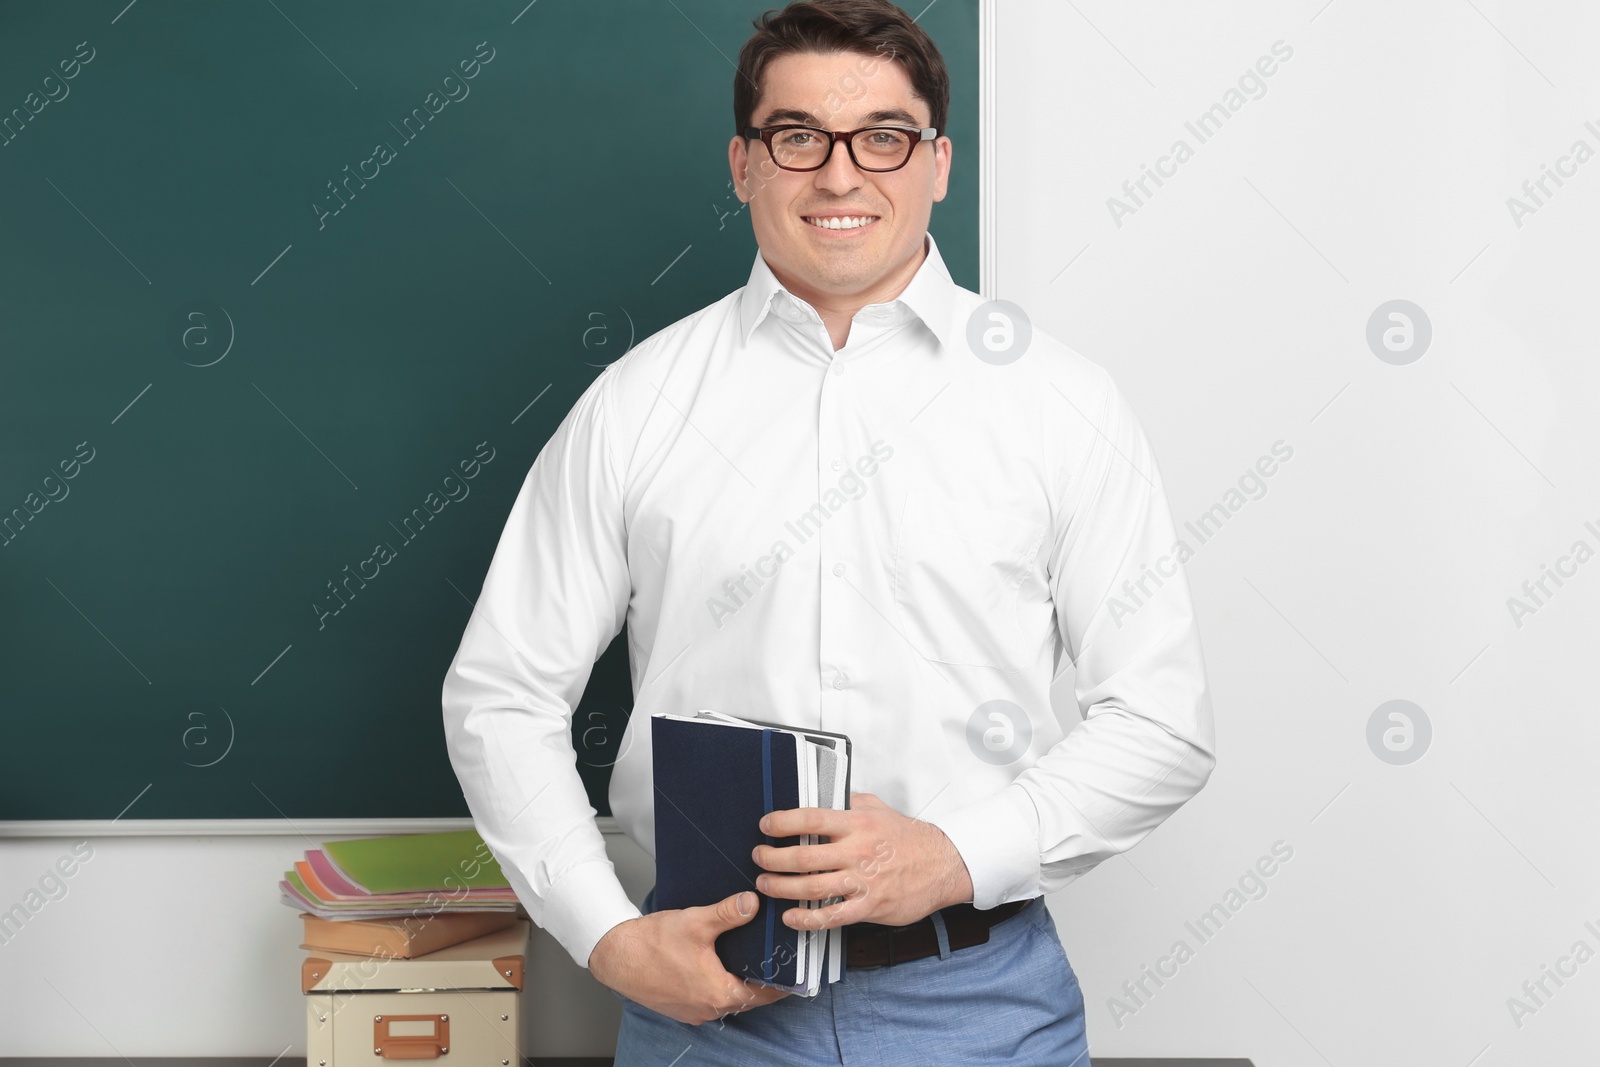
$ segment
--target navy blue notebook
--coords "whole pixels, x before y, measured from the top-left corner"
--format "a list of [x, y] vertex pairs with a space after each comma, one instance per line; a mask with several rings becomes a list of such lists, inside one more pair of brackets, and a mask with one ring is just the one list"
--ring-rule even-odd
[[[750, 852], [761, 842], [780, 847], [801, 843], [798, 837], [775, 838], [761, 833], [758, 820], [769, 811], [802, 807], [799, 778], [804, 734], [836, 738], [846, 782], [843, 794], [848, 806], [848, 738], [782, 727], [752, 728], [708, 720], [693, 720], [656, 713], [652, 718], [656, 861], [655, 905], [661, 909], [706, 906], [742, 891], [757, 892], [759, 910], [749, 922], [720, 934], [715, 947], [726, 970], [735, 975], [809, 994], [815, 992], [815, 975], [808, 989], [807, 972], [799, 967], [803, 955], [823, 953], [826, 947], [841, 955], [834, 965], [842, 976], [842, 933], [796, 931], [782, 922], [781, 914], [801, 901], [769, 898], [756, 889], [755, 880], [760, 871]], [[808, 806], [833, 806], [831, 801], [815, 800]], [[820, 982], [829, 980], [825, 967]], [[817, 784], [808, 787], [818, 796]]]

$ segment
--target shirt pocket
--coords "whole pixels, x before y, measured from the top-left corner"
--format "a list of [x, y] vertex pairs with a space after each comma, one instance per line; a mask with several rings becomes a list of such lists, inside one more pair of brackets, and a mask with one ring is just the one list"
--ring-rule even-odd
[[909, 491], [896, 543], [894, 567], [894, 602], [902, 634], [921, 655], [935, 662], [1016, 670], [1033, 642], [1024, 638], [1018, 618], [1019, 589], [1028, 576], [1044, 532], [1043, 523], [914, 487]]

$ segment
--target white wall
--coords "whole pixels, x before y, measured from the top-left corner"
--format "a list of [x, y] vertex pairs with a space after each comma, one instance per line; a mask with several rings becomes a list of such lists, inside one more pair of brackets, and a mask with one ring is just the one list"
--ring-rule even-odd
[[[1189, 562], [1218, 718], [1219, 766], [1205, 791], [1125, 858], [1114, 859], [1050, 902], [1086, 990], [1095, 1054], [1248, 1054], [1261, 1066], [1591, 1063], [1600, 997], [1600, 958], [1584, 964], [1518, 1025], [1506, 1002], [1581, 941], [1600, 952], [1594, 654], [1600, 633], [1600, 562], [1587, 562], [1518, 627], [1506, 601], [1581, 540], [1600, 550], [1595, 312], [1600, 160], [1587, 162], [1518, 227], [1505, 200], [1581, 140], [1600, 150], [1599, 16], [1592, 4], [1365, 0], [1187, 4], [1080, 0], [998, 5], [998, 296], [1018, 302], [1042, 327], [1110, 368], [1150, 431], [1176, 517], [1196, 518], [1280, 439], [1294, 454]], [[1416, 363], [1390, 366], [1367, 347], [1364, 325], [1376, 307], [1398, 297], [1417, 303], [1432, 321], [1433, 343]], [[1415, 701], [1434, 728], [1425, 757], [1401, 767], [1380, 761], [1365, 739], [1369, 716], [1390, 699]], [[1280, 839], [1294, 855], [1205, 945], [1186, 929]], [[1279, 39], [1294, 52], [1204, 145], [1184, 129]], [[1119, 227], [1105, 201], [1182, 136], [1196, 152]], [[1118, 1027], [1107, 999], [1182, 938], [1194, 956]]]
[[[1600, 161], [1587, 163], [1517, 226], [1505, 201], [1582, 139], [1600, 149], [1596, 13], [1578, 2], [1517, 5], [1491, 0], [1172, 3], [1017, 0], [1000, 5], [996, 48], [995, 292], [1114, 373], [1150, 432], [1178, 521], [1199, 517], [1280, 439], [1294, 452], [1189, 563], [1219, 720], [1220, 764], [1206, 791], [1128, 856], [1113, 860], [1049, 901], [1088, 996], [1095, 1055], [1250, 1055], [1259, 1066], [1575, 1063], [1584, 1025], [1600, 1005], [1600, 961], [1587, 961], [1538, 1005], [1521, 990], [1583, 942], [1600, 951], [1595, 699], [1587, 671], [1600, 631], [1600, 561], [1585, 564], [1518, 626], [1506, 602], [1580, 541], [1600, 549], [1596, 409], [1600, 388], [1592, 331]], [[301, 1053], [295, 914], [263, 892], [307, 842], [285, 837], [94, 838], [95, 857], [0, 955], [0, 1053], [129, 1056]], [[529, 973], [544, 1007], [530, 1052], [597, 1055], [611, 1049], [615, 1005], [542, 934]], [[1434, 339], [1416, 363], [1391, 366], [1368, 349], [1365, 323], [1379, 304], [1400, 297], [1425, 309]], [[1434, 730], [1425, 757], [1407, 765], [1386, 764], [1367, 745], [1368, 718], [1393, 698], [1420, 705]], [[1294, 52], [1204, 145], [1184, 129], [1280, 39]], [[64, 839], [0, 843], [0, 907], [15, 901], [72, 843]], [[1105, 202], [1182, 136], [1195, 155], [1118, 226]], [[1204, 944], [1189, 928], [1280, 841], [1293, 852]], [[181, 863], [221, 887], [215, 905], [177, 913], [147, 888], [159, 873]], [[1183, 940], [1193, 952], [1170, 979], [1117, 1016], [1108, 1000]], [[613, 854], [637, 899], [651, 882], [642, 853], [613, 835]], [[1515, 1021], [1506, 1001], [1516, 995], [1538, 1010]]]

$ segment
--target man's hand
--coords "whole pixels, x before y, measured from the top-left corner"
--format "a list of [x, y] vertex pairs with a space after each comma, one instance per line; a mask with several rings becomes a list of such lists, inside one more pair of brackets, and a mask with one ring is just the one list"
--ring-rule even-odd
[[786, 991], [743, 980], [725, 970], [713, 946], [718, 934], [746, 923], [756, 914], [757, 897], [752, 893], [735, 894], [709, 906], [660, 911], [619, 923], [603, 936], [592, 951], [587, 966], [598, 981], [635, 1002], [682, 1022], [697, 1026], [737, 1011], [766, 1004], [788, 995]]
[[778, 838], [814, 833], [831, 839], [825, 844], [778, 847], [757, 845], [752, 858], [768, 872], [813, 872], [817, 873], [767, 873], [758, 877], [757, 888], [770, 897], [800, 900], [846, 899], [819, 909], [789, 908], [782, 917], [787, 926], [797, 929], [822, 929], [863, 921], [899, 926], [914, 922], [945, 906], [972, 899], [972, 884], [965, 863], [945, 834], [934, 825], [905, 816], [869, 793], [853, 793], [851, 809], [798, 808], [772, 812], [762, 820], [762, 831]]

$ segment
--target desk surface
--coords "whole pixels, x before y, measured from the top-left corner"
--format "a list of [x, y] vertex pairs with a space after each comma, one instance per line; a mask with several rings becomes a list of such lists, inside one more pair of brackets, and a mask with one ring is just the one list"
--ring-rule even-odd
[[[286, 1057], [282, 1059], [269, 1059], [265, 1056], [241, 1056], [222, 1059], [125, 1059], [119, 1056], [90, 1059], [63, 1057], [22, 1057], [18, 1059], [0, 1058], [0, 1067], [131, 1067], [185, 1067], [270, 1067], [306, 1067], [305, 1057]], [[1096, 1057], [1093, 1067], [1255, 1067], [1248, 1059], [1100, 1059]], [[529, 1059], [522, 1067], [611, 1067], [611, 1059]]]
[[[305, 1058], [270, 1059], [266, 1057], [208, 1058], [125, 1059], [120, 1057], [106, 1058], [0, 1058], [0, 1067], [255, 1067], [306, 1067]], [[1094, 1067], [1254, 1067], [1249, 1059], [1115, 1059], [1095, 1058]], [[524, 1067], [612, 1067], [610, 1058], [541, 1058], [525, 1061]]]

